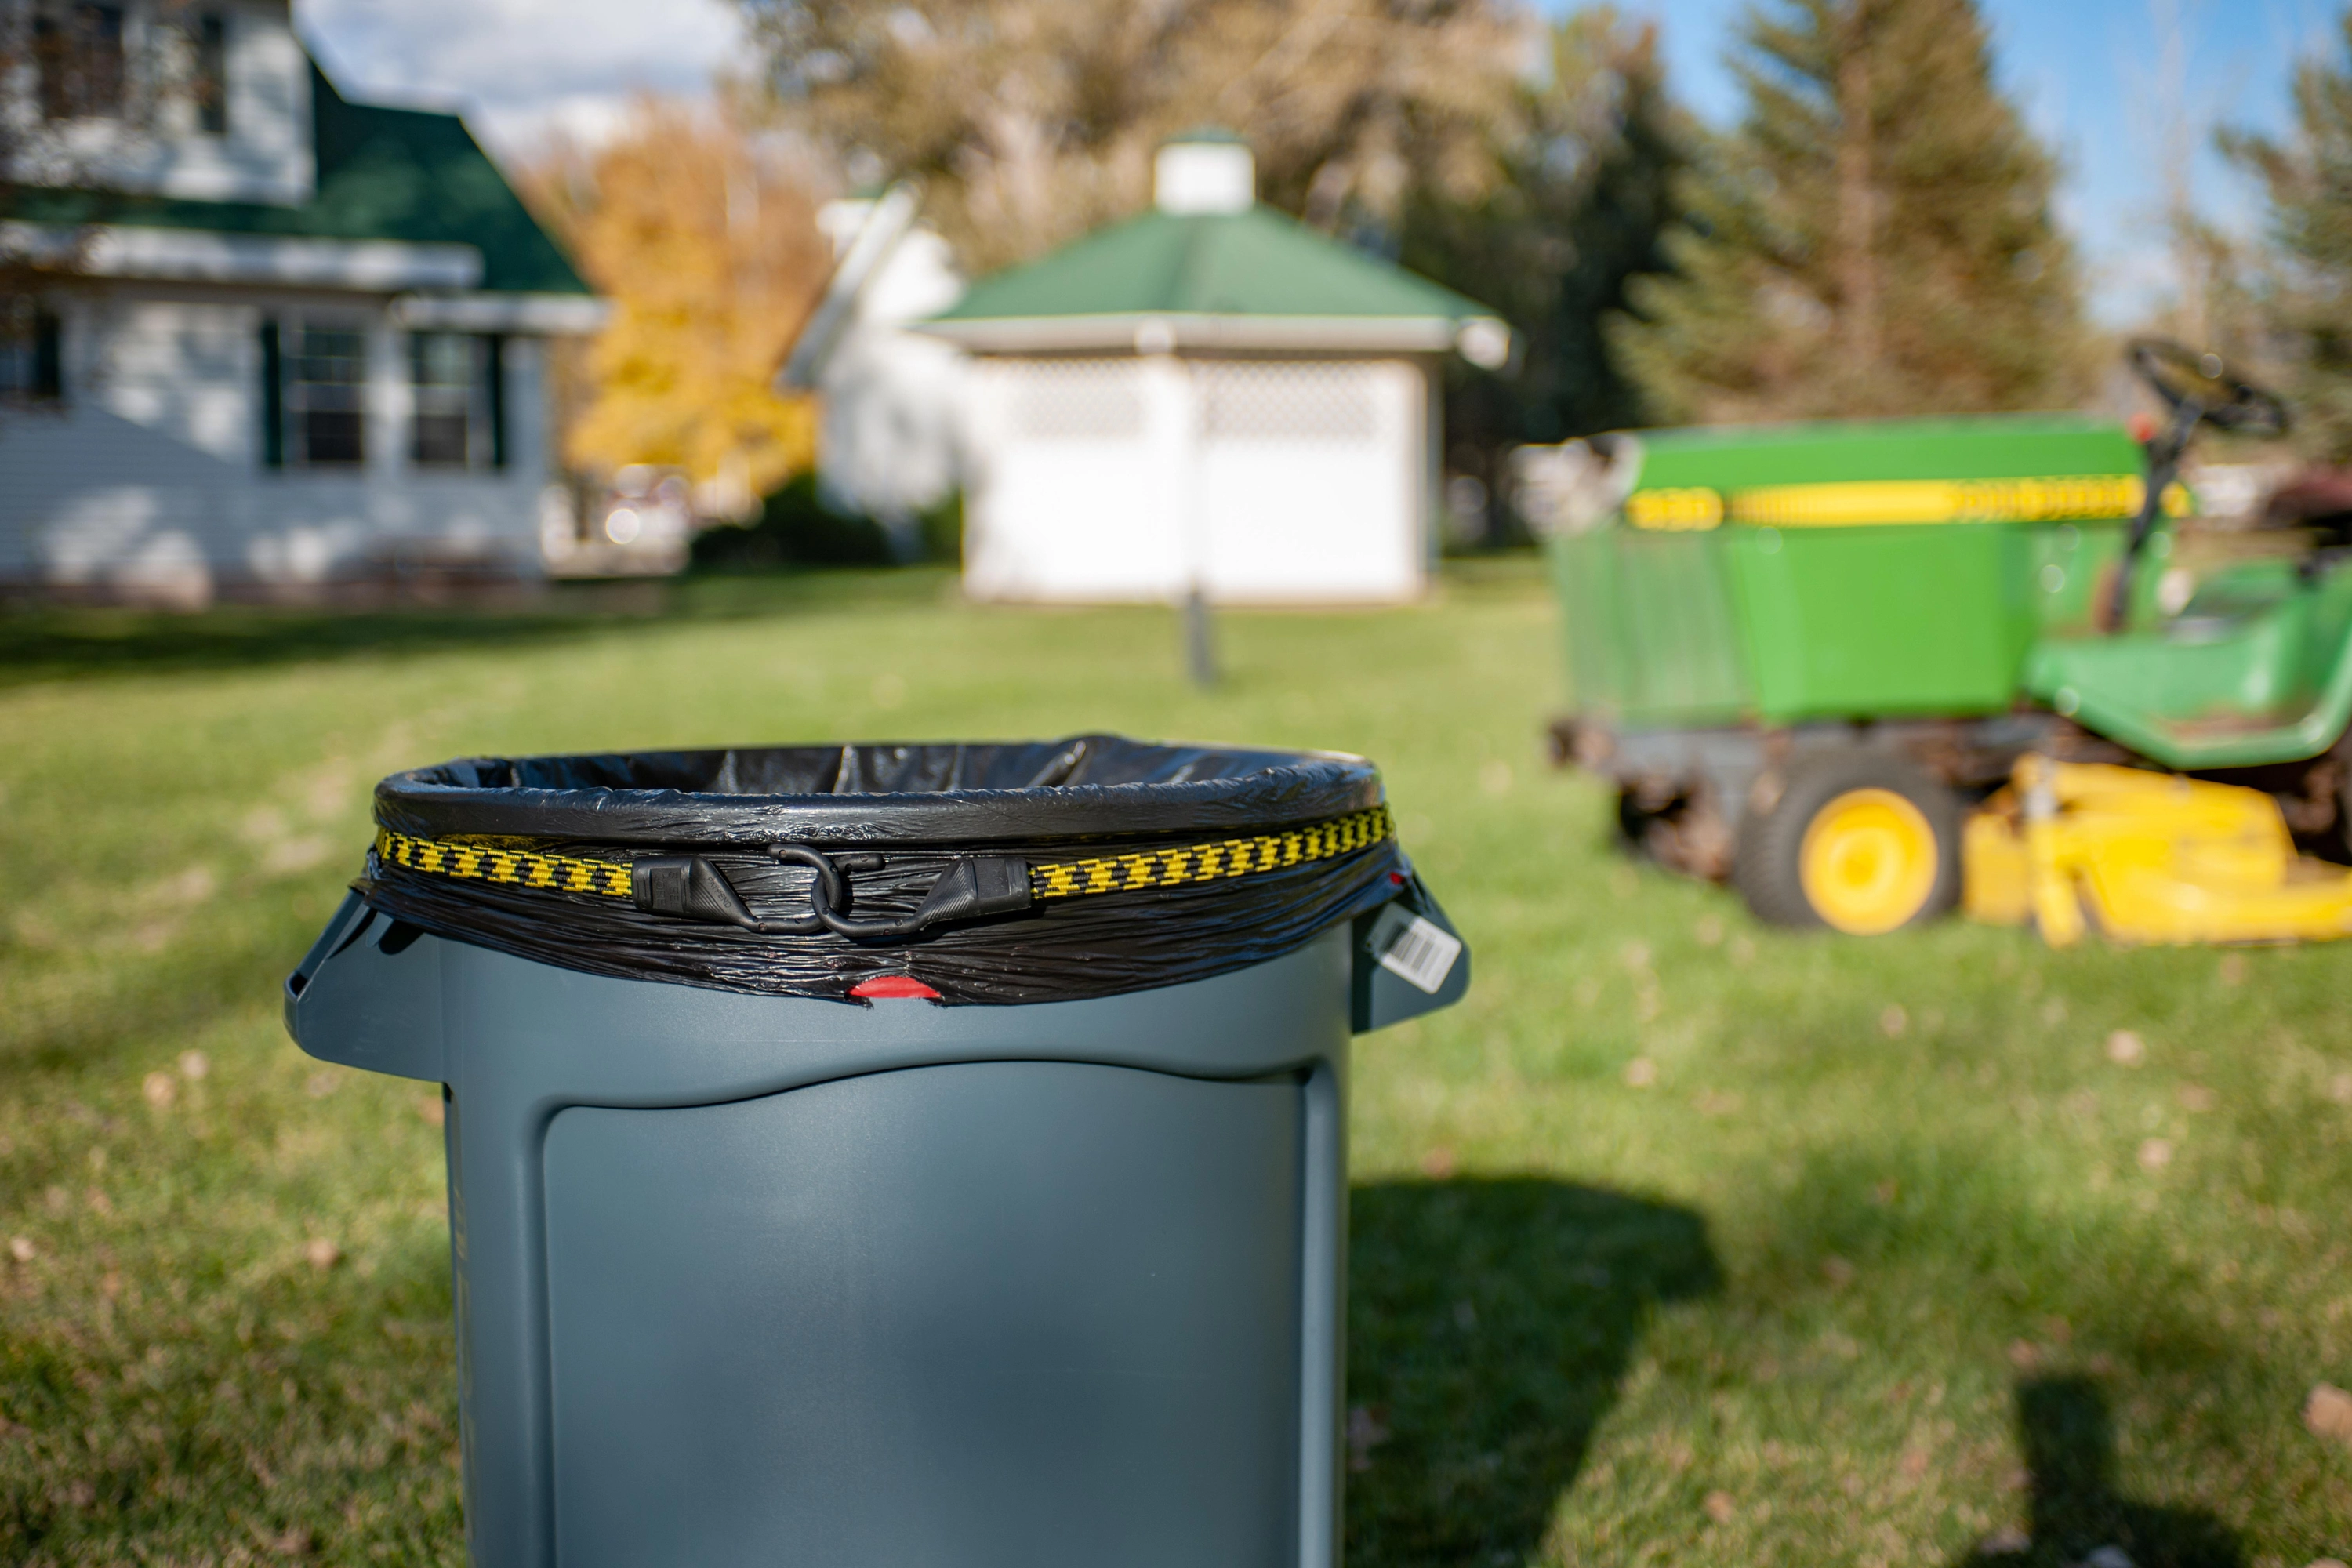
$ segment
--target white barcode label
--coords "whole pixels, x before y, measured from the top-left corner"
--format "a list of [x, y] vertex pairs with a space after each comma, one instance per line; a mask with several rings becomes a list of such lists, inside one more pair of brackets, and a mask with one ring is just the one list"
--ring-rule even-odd
[[1370, 934], [1370, 945], [1380, 964], [1425, 993], [1434, 994], [1442, 988], [1464, 947], [1463, 942], [1435, 924], [1391, 902], [1382, 911]]

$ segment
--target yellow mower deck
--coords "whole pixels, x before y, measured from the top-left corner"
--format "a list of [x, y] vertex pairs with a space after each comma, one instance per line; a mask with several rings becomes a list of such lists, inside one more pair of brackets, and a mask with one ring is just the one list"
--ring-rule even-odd
[[1963, 829], [1964, 908], [1972, 918], [1996, 923], [2034, 923], [2052, 946], [2070, 945], [2090, 927], [2121, 942], [2157, 944], [2254, 942], [2332, 939], [2352, 934], [2352, 871], [2300, 856], [2273, 798], [2256, 790], [2117, 766], [2062, 763], [2030, 754], [2019, 761], [2010, 786], [1993, 796]]

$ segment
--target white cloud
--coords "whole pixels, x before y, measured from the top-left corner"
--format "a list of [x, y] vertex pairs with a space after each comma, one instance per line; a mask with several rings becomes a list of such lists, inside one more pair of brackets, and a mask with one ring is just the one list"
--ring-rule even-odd
[[349, 94], [461, 110], [478, 135], [505, 150], [527, 148], [552, 126], [593, 138], [612, 127], [634, 92], [700, 96], [720, 66], [740, 64], [742, 32], [739, 12], [721, 0], [302, 0], [297, 22], [337, 84]]

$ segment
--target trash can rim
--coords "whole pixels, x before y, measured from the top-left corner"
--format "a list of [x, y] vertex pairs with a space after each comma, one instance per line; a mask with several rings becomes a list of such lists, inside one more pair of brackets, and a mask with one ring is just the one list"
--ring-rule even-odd
[[[1040, 742], [862, 742], [848, 746], [704, 748], [656, 752], [465, 758], [392, 774], [376, 786], [375, 818], [395, 831], [433, 838], [474, 836], [619, 845], [761, 845], [785, 840], [820, 845], [952, 844], [1235, 832], [1311, 821], [1382, 804], [1378, 770], [1365, 758], [1333, 752], [1139, 742], [1096, 733]], [[555, 788], [467, 782], [496, 772], [624, 769], [636, 758], [727, 773], [739, 759], [828, 752], [901, 759], [919, 751], [1068, 752], [1079, 747], [1178, 773], [1189, 766], [1216, 765], [1214, 776], [956, 789], [789, 793], [608, 786]]]

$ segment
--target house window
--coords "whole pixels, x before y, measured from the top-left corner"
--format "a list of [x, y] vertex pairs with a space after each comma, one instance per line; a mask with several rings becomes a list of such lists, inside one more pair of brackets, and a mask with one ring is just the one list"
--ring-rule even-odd
[[0, 402], [16, 405], [57, 402], [62, 395], [61, 354], [61, 324], [57, 315], [28, 296], [0, 296]]
[[34, 18], [33, 47], [41, 113], [47, 120], [120, 116], [123, 110], [125, 78], [122, 7], [80, 4], [38, 13]]
[[420, 331], [410, 335], [412, 414], [410, 458], [417, 467], [448, 468], [494, 468], [504, 464], [502, 379], [502, 340], [495, 335]]
[[281, 331], [283, 461], [289, 467], [350, 467], [365, 461], [364, 418], [367, 371], [367, 334], [356, 327], [300, 323]]
[[205, 134], [226, 134], [228, 128], [226, 26], [225, 16], [208, 12], [195, 18], [189, 31], [193, 52], [191, 87], [198, 130]]

